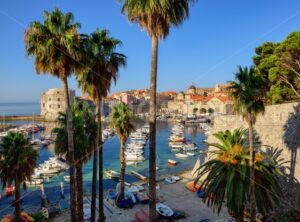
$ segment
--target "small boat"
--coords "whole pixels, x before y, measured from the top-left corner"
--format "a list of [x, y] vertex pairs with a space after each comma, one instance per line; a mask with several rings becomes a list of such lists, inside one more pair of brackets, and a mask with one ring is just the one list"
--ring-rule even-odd
[[70, 182], [70, 176], [69, 175], [65, 175], [64, 177], [64, 181], [69, 182]]
[[188, 158], [189, 156], [189, 155], [181, 153], [176, 153], [175, 156], [179, 158]]
[[110, 169], [106, 169], [105, 172], [106, 175], [111, 178], [119, 178], [120, 177], [120, 173], [116, 171]]
[[173, 184], [177, 182], [178, 181], [171, 177], [167, 178], [165, 180], [166, 183]]
[[45, 181], [42, 179], [33, 179], [32, 177], [31, 181], [25, 181], [26, 186], [30, 187], [34, 187], [39, 186]]
[[195, 156], [195, 153], [191, 152], [187, 152], [185, 153], [189, 156]]
[[13, 185], [9, 185], [6, 189], [6, 196], [9, 197], [13, 195], [15, 190], [15, 187]]
[[149, 219], [149, 214], [145, 211], [142, 209], [141, 209], [135, 213], [135, 221], [138, 222], [150, 222]]
[[157, 213], [164, 217], [172, 217], [174, 213], [172, 209], [166, 205], [159, 203], [157, 204], [156, 205], [156, 209]]
[[148, 204], [149, 202], [149, 198], [146, 194], [139, 192], [136, 194], [137, 200], [138, 202], [142, 204]]
[[182, 179], [178, 176], [171, 176], [171, 178], [177, 181], [181, 180]]
[[175, 165], [173, 166], [177, 165], [177, 161], [169, 159], [168, 158], [168, 163], [171, 165]]
[[83, 206], [84, 220], [90, 220], [91, 216], [91, 207], [89, 203], [84, 203]]
[[193, 183], [195, 182], [193, 181], [191, 181], [187, 183], [186, 182], [185, 186], [187, 189], [193, 192], [195, 192], [201, 188], [201, 185]]
[[147, 178], [147, 177], [137, 172], [132, 170], [131, 173], [132, 174], [138, 178], [142, 180], [146, 180]]

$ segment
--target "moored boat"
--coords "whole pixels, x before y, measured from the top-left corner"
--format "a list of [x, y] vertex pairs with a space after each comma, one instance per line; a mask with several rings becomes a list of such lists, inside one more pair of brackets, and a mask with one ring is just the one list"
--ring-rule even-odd
[[174, 155], [178, 158], [188, 158], [189, 156], [189, 155], [182, 153], [177, 153]]
[[156, 209], [157, 213], [164, 217], [172, 217], [174, 213], [172, 209], [166, 205], [164, 204], [159, 203], [157, 204], [156, 205]]
[[173, 166], [177, 165], [177, 161], [169, 159], [168, 158], [168, 163], [171, 165], [175, 165]]

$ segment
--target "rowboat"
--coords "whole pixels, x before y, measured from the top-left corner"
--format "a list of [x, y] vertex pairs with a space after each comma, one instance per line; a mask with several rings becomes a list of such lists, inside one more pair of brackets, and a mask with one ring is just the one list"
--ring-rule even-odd
[[119, 178], [120, 177], [120, 173], [116, 171], [110, 169], [106, 169], [105, 172], [106, 175], [111, 178]]
[[195, 181], [191, 181], [187, 183], [186, 182], [185, 186], [187, 189], [193, 192], [195, 192], [202, 187], [200, 186], [202, 185], [196, 184], [193, 182]]
[[9, 185], [6, 189], [6, 196], [8, 197], [13, 195], [14, 194], [15, 188], [13, 185]]
[[172, 209], [166, 205], [159, 203], [157, 204], [156, 205], [156, 209], [157, 213], [165, 217], [172, 217], [174, 213]]
[[177, 165], [177, 161], [169, 159], [168, 158], [168, 163], [171, 165]]

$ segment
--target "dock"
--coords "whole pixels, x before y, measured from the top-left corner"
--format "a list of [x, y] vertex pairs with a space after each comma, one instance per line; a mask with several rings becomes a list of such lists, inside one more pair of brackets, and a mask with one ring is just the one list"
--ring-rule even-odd
[[145, 176], [137, 172], [132, 170], [131, 173], [133, 175], [139, 179], [143, 180], [147, 180], [148, 178]]

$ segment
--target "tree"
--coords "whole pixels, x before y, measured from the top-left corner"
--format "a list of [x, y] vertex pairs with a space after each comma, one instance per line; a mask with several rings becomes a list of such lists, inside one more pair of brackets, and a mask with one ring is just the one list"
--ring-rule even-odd
[[22, 183], [26, 180], [31, 181], [31, 177], [37, 164], [38, 152], [30, 146], [30, 141], [21, 133], [15, 133], [11, 132], [5, 137], [3, 139], [0, 144], [0, 176], [3, 189], [7, 184], [11, 185], [14, 181], [15, 187], [15, 199], [14, 203], [15, 209], [15, 221], [21, 221], [21, 198], [20, 187]]
[[258, 74], [262, 76], [266, 81], [266, 87], [268, 91], [268, 96], [272, 103], [280, 103], [284, 102], [289, 101], [299, 100], [300, 96], [300, 56], [299, 52], [300, 46], [300, 31], [297, 31], [290, 34], [283, 42], [277, 43], [267, 42], [256, 48], [256, 56], [253, 57], [253, 61], [257, 67]]
[[84, 59], [83, 63], [87, 65], [85, 68], [80, 70], [75, 74], [79, 85], [83, 92], [89, 95], [93, 100], [96, 105], [96, 117], [98, 125], [97, 130], [97, 135], [96, 137], [93, 164], [92, 207], [91, 205], [91, 221], [95, 221], [96, 197], [97, 164], [97, 160], [98, 146], [99, 148], [99, 192], [98, 190], [99, 198], [99, 221], [104, 221], [103, 194], [103, 162], [102, 139], [101, 109], [102, 98], [108, 95], [112, 81], [116, 82], [120, 67], [126, 66], [126, 56], [116, 52], [116, 48], [122, 44], [120, 40], [110, 37], [108, 30], [99, 31], [98, 29], [89, 36], [82, 36], [81, 40], [83, 57]]
[[150, 211], [150, 221], [156, 222], [156, 212], [155, 208], [156, 204], [156, 148], [155, 144], [156, 138], [156, 99], [157, 77], [158, 44], [158, 39], [164, 39], [168, 36], [171, 26], [180, 26], [189, 14], [189, 4], [194, 0], [180, 0], [176, 1], [170, 0], [128, 0], [124, 0], [124, 4], [122, 8], [122, 13], [127, 15], [129, 21], [136, 23], [138, 23], [142, 30], [146, 30], [152, 41], [152, 49], [150, 82], [150, 107], [149, 111], [150, 133], [150, 144], [149, 167], [149, 175], [150, 205], [149, 203]]
[[116, 133], [120, 141], [120, 153], [121, 171], [121, 175], [120, 179], [121, 185], [121, 191], [118, 197], [119, 201], [120, 200], [124, 199], [125, 179], [125, 171], [126, 167], [125, 158], [125, 144], [130, 134], [134, 129], [133, 120], [134, 122], [134, 115], [133, 113], [126, 104], [122, 103], [114, 107], [111, 114], [110, 119], [110, 126]]
[[59, 9], [55, 8], [53, 12], [44, 11], [44, 22], [42, 23], [35, 21], [31, 23], [25, 32], [25, 46], [27, 55], [30, 56], [35, 57], [35, 69], [38, 74], [42, 73], [46, 74], [47, 73], [62, 80], [64, 86], [67, 118], [68, 140], [68, 146], [70, 162], [70, 176], [71, 208], [71, 220], [76, 222], [76, 182], [74, 177], [75, 173], [74, 162], [74, 141], [72, 129], [73, 129], [71, 111], [70, 113], [71, 102], [69, 96], [68, 82], [67, 79], [78, 67], [79, 63], [76, 61], [79, 59], [80, 43], [80, 37], [77, 31], [80, 26], [80, 23], [74, 23], [74, 18], [72, 13], [63, 14]]
[[255, 124], [257, 115], [260, 113], [264, 113], [265, 107], [264, 108], [265, 90], [265, 82], [260, 76], [255, 74], [255, 69], [252, 65], [251, 68], [238, 66], [238, 69], [235, 75], [236, 81], [231, 81], [229, 87], [230, 91], [230, 95], [234, 102], [234, 107], [237, 113], [243, 116], [243, 118], [247, 121], [249, 128], [249, 137], [250, 163], [251, 193], [250, 198], [251, 218], [251, 222], [255, 222], [256, 211], [255, 200], [254, 163], [255, 152], [254, 148], [253, 125]]
[[[97, 127], [94, 116], [93, 111], [89, 105], [84, 102], [80, 101], [81, 102], [75, 102], [72, 106], [72, 121], [74, 129], [74, 155], [76, 172], [77, 186], [77, 204], [78, 202], [77, 211], [77, 221], [84, 221], [83, 214], [83, 181], [82, 168], [84, 163], [88, 162], [92, 155], [94, 149], [95, 137], [96, 137]], [[68, 134], [67, 129], [67, 122], [66, 113], [60, 113], [58, 119], [59, 128], [55, 128], [53, 131], [58, 134], [55, 141], [55, 153], [58, 155], [64, 155], [69, 156], [69, 152], [67, 148], [67, 144], [68, 142], [67, 138]]]
[[[202, 188], [205, 192], [204, 201], [209, 206], [216, 208], [219, 214], [225, 201], [229, 214], [234, 216], [237, 222], [244, 222], [244, 212], [245, 206], [248, 202], [251, 188], [250, 169], [249, 149], [247, 141], [246, 130], [242, 129], [236, 129], [232, 132], [228, 131], [215, 133], [214, 135], [219, 142], [207, 144], [215, 149], [211, 151], [211, 158], [198, 169], [198, 175], [196, 181], [203, 179]], [[282, 173], [279, 169], [280, 165], [274, 157], [266, 152], [257, 152], [255, 155], [255, 182], [257, 186], [255, 190], [255, 199], [258, 210], [263, 213], [269, 213], [282, 197], [282, 193], [279, 182]]]

